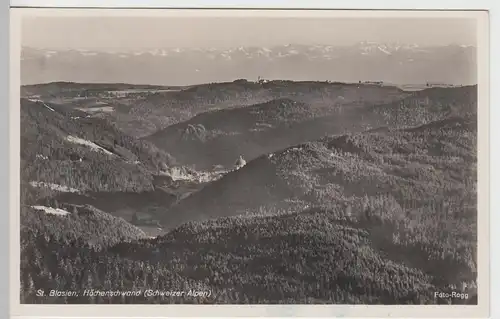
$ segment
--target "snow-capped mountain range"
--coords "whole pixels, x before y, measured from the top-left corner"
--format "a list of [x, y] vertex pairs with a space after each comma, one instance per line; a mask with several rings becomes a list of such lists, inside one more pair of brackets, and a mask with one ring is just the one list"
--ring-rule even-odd
[[242, 78], [253, 80], [259, 77], [271, 79], [346, 81], [348, 82], [369, 81], [381, 81], [399, 84], [438, 82], [450, 84], [476, 84], [476, 47], [461, 45], [452, 45], [425, 47], [414, 44], [386, 44], [370, 42], [362, 42], [348, 46], [324, 45], [304, 45], [292, 44], [269, 47], [240, 47], [220, 49], [216, 48], [158, 48], [146, 50], [99, 51], [75, 49], [59, 50], [40, 48], [23, 47], [21, 55], [21, 77], [23, 85], [56, 81], [93, 82], [121, 82], [142, 84], [185, 85], [211, 82], [230, 81]]

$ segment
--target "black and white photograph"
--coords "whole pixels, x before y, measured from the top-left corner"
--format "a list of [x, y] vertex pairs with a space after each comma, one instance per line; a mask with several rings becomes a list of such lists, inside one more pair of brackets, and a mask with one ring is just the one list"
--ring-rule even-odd
[[79, 305], [83, 304], [296, 305], [476, 305], [490, 296], [480, 294], [478, 255], [479, 217], [478, 198], [479, 91], [478, 16], [385, 16], [327, 15], [245, 14], [244, 10], [225, 10], [224, 14], [114, 15], [24, 15], [20, 24], [19, 186], [20, 304]]

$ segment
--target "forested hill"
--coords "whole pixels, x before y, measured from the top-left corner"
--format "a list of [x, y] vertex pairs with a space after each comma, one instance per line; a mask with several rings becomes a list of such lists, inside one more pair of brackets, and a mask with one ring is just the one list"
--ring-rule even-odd
[[456, 117], [430, 123], [413, 129], [401, 129], [332, 136], [298, 145], [257, 158], [239, 170], [231, 172], [181, 201], [170, 209], [163, 217], [163, 224], [170, 228], [188, 221], [208, 219], [243, 214], [261, 209], [275, 207], [286, 209], [290, 206], [314, 204], [328, 205], [332, 204], [362, 206], [366, 198], [376, 200], [381, 196], [388, 196], [398, 209], [425, 209], [431, 205], [446, 203], [451, 210], [475, 206], [476, 162], [477, 155], [476, 140], [477, 120], [473, 117]]
[[[118, 102], [104, 111], [99, 107], [77, 105], [78, 98], [56, 104], [32, 98], [21, 99], [21, 302], [29, 304], [190, 303], [221, 304], [477, 304], [477, 87], [429, 89], [413, 93], [376, 85], [278, 81], [253, 82], [243, 81], [195, 86], [181, 91], [157, 93], [141, 97], [104, 95], [93, 98]], [[243, 145], [254, 135], [255, 144], [266, 143], [266, 148], [255, 148], [244, 165], [229, 168], [220, 166], [218, 154], [205, 161], [206, 171], [196, 171], [185, 164], [207, 153], [226, 149], [231, 156], [234, 144]], [[153, 135], [156, 145], [123, 133], [119, 128], [137, 125], [159, 130], [149, 122], [156, 118], [163, 126], [167, 118], [178, 123]], [[201, 296], [145, 296], [146, 290], [198, 292]], [[84, 294], [84, 290], [105, 291], [133, 291], [137, 293], [109, 295]], [[435, 292], [460, 292], [464, 298], [440, 299]], [[261, 121], [284, 129], [261, 126], [262, 133], [254, 133], [253, 121]], [[168, 155], [170, 149], [183, 153], [183, 148], [194, 150], [183, 159]], [[75, 295], [54, 297], [48, 295], [50, 290], [75, 291]], [[188, 139], [201, 131], [201, 125], [206, 126], [206, 139]], [[185, 137], [185, 147], [175, 150], [177, 137]], [[180, 136], [164, 139], [180, 127]], [[232, 114], [238, 114], [240, 121], [228, 122]], [[344, 113], [322, 113], [340, 108]], [[209, 135], [220, 127], [223, 134]], [[70, 84], [72, 95], [79, 85]], [[41, 288], [46, 296], [36, 296]], [[218, 111], [210, 108], [220, 102]]]
[[[128, 244], [122, 243], [107, 249], [92, 247], [82, 239], [59, 235], [47, 235], [39, 229], [23, 229], [22, 240], [21, 281], [22, 285], [21, 300], [27, 303], [233, 303], [255, 303], [384, 304], [431, 304], [452, 302], [452, 299], [435, 299], [433, 291], [452, 291], [458, 286], [440, 278], [453, 270], [454, 259], [431, 259], [434, 273], [429, 274], [424, 270], [406, 266], [404, 261], [395, 260], [382, 249], [397, 249], [398, 244], [393, 241], [374, 243], [372, 230], [339, 218], [327, 211], [319, 210], [280, 216], [222, 219], [212, 222], [187, 224], [164, 237]], [[172, 290], [210, 292], [210, 296], [194, 297], [145, 297], [143, 292], [150, 289], [164, 291]], [[79, 291], [80, 296], [36, 298], [34, 291], [42, 286], [48, 294], [50, 289]], [[108, 291], [121, 291], [130, 290], [139, 292], [138, 296], [82, 296], [85, 289]], [[413, 249], [416, 258], [426, 258], [425, 250], [401, 246], [399, 249]], [[476, 291], [472, 281], [465, 291], [473, 297]], [[453, 299], [454, 303], [474, 302], [472, 297], [466, 301]]]
[[73, 112], [66, 115], [60, 111], [60, 107], [45, 102], [21, 99], [21, 182], [31, 186], [22, 187], [26, 196], [30, 189], [34, 191], [33, 187], [47, 189], [47, 184], [60, 189], [72, 189], [80, 191], [139, 191], [153, 189], [153, 175], [158, 173], [159, 169], [171, 166], [175, 162], [171, 156], [145, 141], [139, 141], [120, 132], [105, 120]]
[[[61, 224], [72, 223], [84, 233], [70, 236], [72, 227], [60, 226], [61, 232], [48, 232], [37, 222], [22, 230], [22, 301], [29, 303], [221, 303], [411, 304], [476, 303], [476, 223], [474, 147], [475, 119], [452, 118], [415, 128], [325, 139], [272, 155], [273, 167], [282, 177], [289, 176], [288, 186], [304, 194], [303, 201], [309, 200], [310, 207], [291, 206], [286, 210], [260, 209], [258, 215], [222, 217], [207, 221], [189, 222], [174, 229], [164, 236], [114, 244], [115, 240], [102, 241], [99, 246], [88, 244], [93, 228], [87, 228], [74, 217]], [[129, 296], [76, 296], [64, 298], [38, 297], [34, 295], [37, 288], [84, 291], [83, 289], [144, 291], [150, 289], [211, 291], [210, 296], [192, 298]], [[471, 297], [466, 300], [435, 298], [433, 291], [459, 291]], [[244, 168], [231, 174], [243, 174], [231, 184], [235, 193], [245, 177]], [[135, 234], [130, 230], [119, 233], [108, 233], [116, 238]], [[203, 206], [207, 213], [216, 207], [208, 201]], [[222, 204], [220, 198], [231, 194], [219, 192], [221, 197], [213, 197], [215, 203]], [[199, 198], [204, 193], [217, 182], [192, 197]], [[434, 143], [416, 142], [426, 137]], [[314, 178], [321, 172], [325, 180]], [[45, 256], [34, 261], [30, 256]], [[188, 219], [200, 219], [192, 213]], [[390, 146], [393, 152], [383, 151]], [[260, 166], [248, 166], [254, 170]]]

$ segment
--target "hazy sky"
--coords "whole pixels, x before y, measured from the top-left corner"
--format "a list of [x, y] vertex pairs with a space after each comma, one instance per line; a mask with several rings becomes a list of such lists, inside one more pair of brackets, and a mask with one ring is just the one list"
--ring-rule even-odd
[[22, 44], [26, 46], [50, 48], [98, 49], [119, 50], [178, 47], [202, 47], [267, 46], [281, 44], [318, 44], [347, 45], [362, 41], [414, 43], [421, 45], [440, 45], [455, 44], [476, 45], [476, 37], [475, 20], [460, 18], [291, 18], [261, 18], [199, 17], [195, 18], [183, 17], [150, 17], [146, 18], [132, 17], [32, 17], [23, 19], [22, 30]]

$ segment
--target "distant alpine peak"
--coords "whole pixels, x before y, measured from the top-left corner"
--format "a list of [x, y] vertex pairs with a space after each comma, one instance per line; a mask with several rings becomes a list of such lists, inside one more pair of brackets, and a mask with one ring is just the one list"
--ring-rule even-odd
[[24, 47], [21, 54], [23, 78], [23, 84], [54, 81], [97, 82], [164, 83], [168, 85], [183, 85], [231, 80], [243, 78], [275, 78], [303, 80], [308, 79], [320, 80], [331, 79], [350, 82], [368, 79], [393, 83], [425, 83], [429, 81], [454, 84], [477, 83], [470, 69], [475, 65], [476, 51], [470, 46], [453, 44], [445, 44], [438, 46], [426, 46], [409, 43], [385, 43], [368, 41], [346, 44], [300, 44], [288, 43], [271, 46], [251, 46], [237, 45], [226, 48], [206, 47], [178, 48], [156, 47], [115, 50], [94, 50], [90, 48], [77, 48], [61, 50]]
[[[130, 49], [126, 50], [110, 49], [104, 49], [100, 50], [94, 49], [77, 48], [73, 49], [60, 49], [36, 48], [24, 46], [22, 50], [24, 54], [43, 54], [46, 56], [53, 56], [57, 54], [67, 53], [71, 53], [89, 56], [100, 54], [109, 54], [138, 56], [143, 55], [164, 56], [194, 53], [209, 54], [245, 54], [249, 56], [255, 54], [282, 57], [287, 53], [292, 54], [310, 54], [313, 52], [330, 53], [334, 51], [342, 51], [355, 49], [363, 53], [380, 53], [391, 54], [397, 51], [405, 51], [420, 50], [427, 47], [412, 43], [388, 43], [369, 41], [361, 41], [350, 45], [314, 44], [309, 45], [289, 43], [271, 46], [237, 46], [230, 48], [198, 47], [186, 48], [174, 47], [166, 48], [168, 47], [149, 48], [138, 50]], [[461, 44], [442, 45], [441, 47], [452, 46], [463, 49], [472, 47], [471, 45]]]

